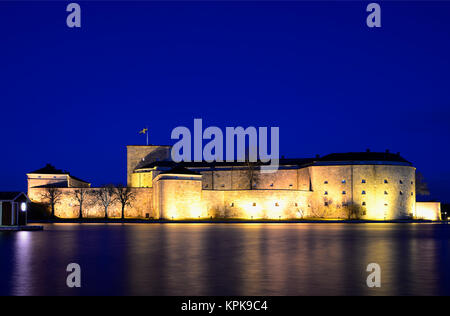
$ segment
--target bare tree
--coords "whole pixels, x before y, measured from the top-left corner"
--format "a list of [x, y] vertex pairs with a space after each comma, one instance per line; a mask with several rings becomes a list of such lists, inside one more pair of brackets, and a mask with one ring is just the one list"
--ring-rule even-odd
[[59, 203], [61, 199], [62, 193], [59, 189], [55, 187], [50, 186], [46, 188], [45, 189], [44, 193], [41, 194], [42, 199], [46, 200], [51, 207], [51, 217], [55, 219], [55, 205]]
[[354, 203], [349, 203], [343, 207], [348, 220], [354, 219], [356, 220], [361, 219], [362, 213], [363, 215], [363, 210], [362, 206], [359, 205]]
[[121, 205], [121, 219], [124, 220], [125, 216], [125, 209], [127, 206], [131, 207], [131, 202], [135, 200], [135, 195], [131, 188], [120, 184], [114, 187], [114, 194], [115, 200], [119, 202]]
[[428, 196], [430, 194], [427, 183], [425, 182], [423, 174], [420, 172], [416, 171], [415, 177], [416, 189], [416, 195]]
[[79, 219], [82, 219], [83, 217], [83, 206], [85, 203], [88, 197], [88, 192], [89, 192], [87, 188], [79, 188], [72, 192], [72, 197], [77, 201], [79, 209]]
[[91, 193], [96, 202], [100, 204], [103, 208], [105, 213], [105, 219], [108, 219], [108, 213], [109, 207], [115, 203], [114, 190], [114, 186], [110, 185], [106, 185], [94, 190]]

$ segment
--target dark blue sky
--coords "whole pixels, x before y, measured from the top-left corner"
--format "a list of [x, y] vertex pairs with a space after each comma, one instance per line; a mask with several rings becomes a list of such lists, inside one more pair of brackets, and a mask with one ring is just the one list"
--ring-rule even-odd
[[450, 2], [382, 2], [382, 29], [369, 29], [365, 23], [367, 2], [294, 2], [276, 3], [264, 2], [228, 3], [82, 2], [82, 29], [69, 29], [65, 23], [67, 2], [6, 2], [0, 1], [0, 89], [2, 154], [0, 160], [0, 190], [25, 190], [27, 173], [49, 162], [97, 185], [112, 182], [125, 182], [126, 144], [144, 144], [144, 137], [138, 135], [139, 129], [149, 125], [151, 143], [169, 144], [171, 130], [178, 125], [192, 126], [194, 118], [203, 118], [205, 126], [280, 126], [281, 154], [289, 157], [308, 157], [336, 152], [373, 150], [399, 152], [423, 173], [435, 198], [448, 201], [450, 170], [449, 158], [450, 114]]

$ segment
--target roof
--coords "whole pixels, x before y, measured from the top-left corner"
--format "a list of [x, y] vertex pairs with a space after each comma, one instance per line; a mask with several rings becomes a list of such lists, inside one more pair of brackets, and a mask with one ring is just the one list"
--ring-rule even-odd
[[[230, 162], [209, 162], [203, 161], [201, 162], [182, 162], [182, 166], [186, 168], [204, 168], [221, 167], [244, 166], [248, 163], [245, 162], [236, 162], [238, 161]], [[314, 159], [310, 158], [285, 159], [284, 159], [284, 158], [279, 160], [279, 165], [290, 165], [303, 166], [314, 162]], [[156, 167], [168, 167], [173, 168], [180, 164], [173, 161], [163, 160], [165, 161], [155, 161], [141, 166], [136, 169], [148, 169]], [[261, 165], [269, 164], [258, 161], [256, 164]]]
[[372, 152], [369, 151], [365, 152], [359, 152], [337, 153], [333, 153], [322, 157], [317, 159], [319, 161], [376, 161], [397, 162], [412, 164], [405, 159], [401, 157], [399, 153], [397, 154], [386, 152]]
[[60, 169], [56, 169], [53, 165], [49, 164], [46, 165], [46, 166], [42, 168], [29, 173], [30, 174], [38, 174], [57, 175], [67, 175], [71, 177], [73, 179], [81, 182], [88, 183], [90, 182], [88, 182], [72, 175], [68, 172]]
[[169, 170], [159, 173], [162, 174], [174, 174], [193, 175], [199, 175], [201, 174], [190, 170], [186, 168], [181, 165], [177, 165]]
[[19, 196], [23, 195], [26, 197], [27, 197], [25, 193], [21, 192], [0, 192], [0, 200], [5, 201], [12, 201], [16, 200]]
[[65, 171], [58, 169], [56, 169], [53, 165], [49, 164], [46, 165], [46, 166], [40, 169], [39, 169], [29, 173], [32, 174], [65, 174], [69, 175], [69, 173]]

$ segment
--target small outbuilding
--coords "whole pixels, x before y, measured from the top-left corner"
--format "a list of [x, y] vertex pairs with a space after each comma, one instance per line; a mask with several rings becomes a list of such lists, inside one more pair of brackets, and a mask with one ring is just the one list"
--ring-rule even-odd
[[27, 215], [29, 202], [30, 202], [26, 194], [22, 192], [0, 192], [0, 226], [23, 226], [27, 225]]

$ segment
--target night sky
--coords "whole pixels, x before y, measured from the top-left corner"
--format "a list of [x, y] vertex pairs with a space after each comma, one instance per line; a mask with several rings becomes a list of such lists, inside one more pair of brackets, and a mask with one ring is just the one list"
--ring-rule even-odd
[[126, 145], [145, 144], [145, 138], [137, 132], [147, 125], [150, 129], [150, 142], [154, 144], [174, 144], [169, 135], [173, 128], [181, 125], [192, 127], [194, 118], [202, 118], [205, 126], [280, 126], [280, 152], [287, 157], [312, 157], [329, 153], [366, 150], [400, 152], [403, 157], [413, 162], [428, 182], [433, 198], [448, 202], [450, 171], [449, 157], [450, 115], [450, 2], [382, 2], [382, 29], [369, 29], [365, 23], [367, 2], [227, 2], [164, 2], [80, 2], [82, 10], [82, 29], [69, 29], [66, 25], [66, 2], [0, 2], [0, 90], [2, 154], [0, 158], [0, 190], [26, 190], [26, 173], [50, 163], [96, 185], [126, 181]]

